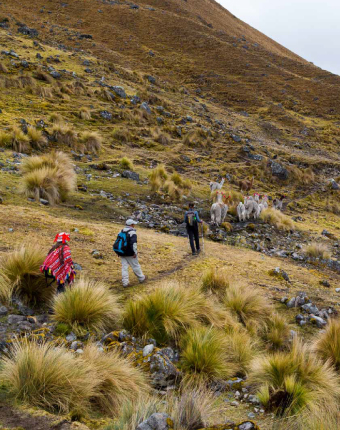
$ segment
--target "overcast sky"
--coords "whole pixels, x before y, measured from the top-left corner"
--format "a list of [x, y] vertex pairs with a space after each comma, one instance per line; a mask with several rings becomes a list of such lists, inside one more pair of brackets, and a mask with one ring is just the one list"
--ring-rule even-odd
[[216, 0], [240, 19], [278, 42], [302, 57], [320, 67], [340, 75], [340, 0]]

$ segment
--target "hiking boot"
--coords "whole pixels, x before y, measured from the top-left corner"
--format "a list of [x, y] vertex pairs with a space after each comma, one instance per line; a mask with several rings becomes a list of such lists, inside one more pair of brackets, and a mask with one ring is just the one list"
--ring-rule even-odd
[[196, 256], [197, 254], [196, 250], [195, 252], [192, 253], [193, 256]]
[[201, 249], [198, 249], [197, 252], [197, 254], [200, 254], [201, 253]]
[[129, 286], [129, 284], [123, 284], [123, 288], [128, 288]]
[[148, 276], [145, 276], [144, 280], [138, 282], [141, 284], [145, 283], [148, 279]]

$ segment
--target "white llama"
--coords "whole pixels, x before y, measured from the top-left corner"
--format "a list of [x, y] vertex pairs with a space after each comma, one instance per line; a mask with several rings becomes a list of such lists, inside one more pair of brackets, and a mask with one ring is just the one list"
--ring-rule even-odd
[[226, 215], [228, 211], [228, 206], [222, 199], [226, 197], [220, 192], [217, 192], [216, 197], [217, 200], [215, 204], [214, 202], [211, 207], [211, 223], [218, 226], [224, 222]]
[[221, 182], [220, 183], [216, 182], [210, 182], [210, 184], [209, 184], [211, 192], [215, 191], [216, 190], [221, 190], [224, 184], [225, 180], [225, 178], [222, 178]]

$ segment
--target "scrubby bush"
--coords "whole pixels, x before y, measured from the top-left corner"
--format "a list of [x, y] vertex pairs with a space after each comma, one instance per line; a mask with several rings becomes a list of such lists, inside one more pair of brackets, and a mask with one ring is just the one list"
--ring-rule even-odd
[[0, 276], [1, 280], [0, 287], [2, 296], [10, 298], [12, 294], [16, 295], [28, 304], [36, 304], [47, 303], [50, 299], [54, 292], [53, 287], [47, 288], [45, 278], [39, 269], [45, 258], [45, 254], [37, 245], [26, 245], [7, 254], [2, 258], [0, 268]]
[[147, 335], [151, 336], [156, 339], [158, 343], [163, 343], [171, 339], [178, 340], [179, 335], [185, 330], [190, 327], [195, 326], [200, 322], [207, 321], [218, 323], [219, 316], [219, 311], [204, 295], [194, 288], [170, 282], [131, 300], [127, 304], [124, 311], [123, 320], [124, 327], [136, 336]]
[[316, 242], [314, 242], [304, 247], [304, 251], [307, 256], [312, 258], [329, 259], [331, 256], [331, 254], [327, 245], [327, 244]]
[[120, 168], [125, 170], [125, 169], [129, 170], [133, 170], [134, 168], [133, 162], [128, 158], [127, 157], [123, 157], [120, 161], [119, 164]]
[[339, 378], [329, 363], [324, 363], [313, 353], [300, 340], [296, 338], [293, 342], [291, 350], [287, 352], [281, 352], [256, 358], [252, 364], [249, 376], [249, 382], [258, 387], [258, 397], [268, 410], [272, 411], [278, 415], [294, 415], [304, 409], [312, 412], [321, 411], [326, 407], [334, 413], [337, 411], [337, 406], [340, 393]]
[[317, 338], [313, 344], [313, 349], [324, 362], [330, 361], [335, 367], [339, 372], [340, 368], [340, 319], [331, 319], [328, 324], [325, 330], [319, 334]]
[[102, 143], [102, 136], [95, 132], [84, 132], [81, 136], [80, 142], [83, 147], [83, 151], [84, 150], [88, 152], [96, 154], [100, 151]]
[[228, 355], [227, 351], [225, 335], [213, 327], [195, 327], [188, 330], [181, 340], [182, 353], [181, 362], [181, 367], [187, 374], [186, 379], [192, 381], [194, 380], [202, 382], [208, 380], [231, 378], [237, 372], [237, 368]]
[[22, 179], [22, 192], [29, 197], [34, 198], [38, 201], [41, 198], [48, 200], [51, 205], [58, 203], [60, 201], [65, 201], [70, 193], [76, 188], [76, 176], [70, 159], [67, 154], [60, 152], [52, 153], [41, 156], [27, 157], [22, 164], [22, 171], [24, 175]]
[[15, 341], [8, 356], [3, 356], [1, 366], [0, 377], [3, 383], [8, 387], [9, 395], [29, 405], [65, 413], [74, 410], [78, 413], [85, 412], [89, 405], [89, 400], [95, 393], [95, 389], [97, 384], [96, 375], [90, 364], [83, 360], [77, 360], [73, 354], [65, 349], [56, 347], [53, 343], [43, 344], [31, 343], [27, 340]]
[[225, 294], [222, 300], [225, 307], [235, 315], [241, 324], [242, 324], [250, 330], [254, 330], [265, 324], [265, 319], [271, 315], [272, 309], [271, 305], [268, 303], [268, 299], [263, 295], [261, 291], [254, 287], [248, 286], [230, 285], [226, 290]]
[[91, 400], [97, 405], [98, 409], [115, 416], [121, 410], [123, 403], [136, 401], [140, 395], [148, 391], [147, 379], [140, 370], [133, 366], [131, 362], [121, 357], [118, 351], [112, 351], [105, 353], [100, 351], [96, 345], [89, 345], [84, 348], [83, 360], [88, 363], [95, 372], [99, 381], [94, 395]]
[[264, 209], [261, 213], [260, 218], [264, 221], [275, 226], [277, 228], [281, 230], [285, 230], [288, 231], [293, 230], [295, 229], [295, 225], [292, 219], [287, 216], [280, 211], [276, 209], [272, 208], [267, 208], [269, 209]]
[[54, 319], [58, 322], [68, 324], [72, 329], [80, 332], [83, 330], [92, 330], [99, 331], [116, 327], [120, 316], [120, 307], [118, 304], [117, 298], [104, 283], [87, 280], [83, 278], [77, 281], [71, 288], [67, 288], [65, 293], [56, 296], [53, 303], [54, 315]]

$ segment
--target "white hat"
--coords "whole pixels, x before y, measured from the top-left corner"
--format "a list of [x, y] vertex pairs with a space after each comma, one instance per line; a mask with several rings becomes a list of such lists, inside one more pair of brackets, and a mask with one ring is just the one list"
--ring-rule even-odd
[[126, 226], [129, 226], [138, 224], [138, 222], [133, 220], [134, 219], [128, 219], [126, 222]]

